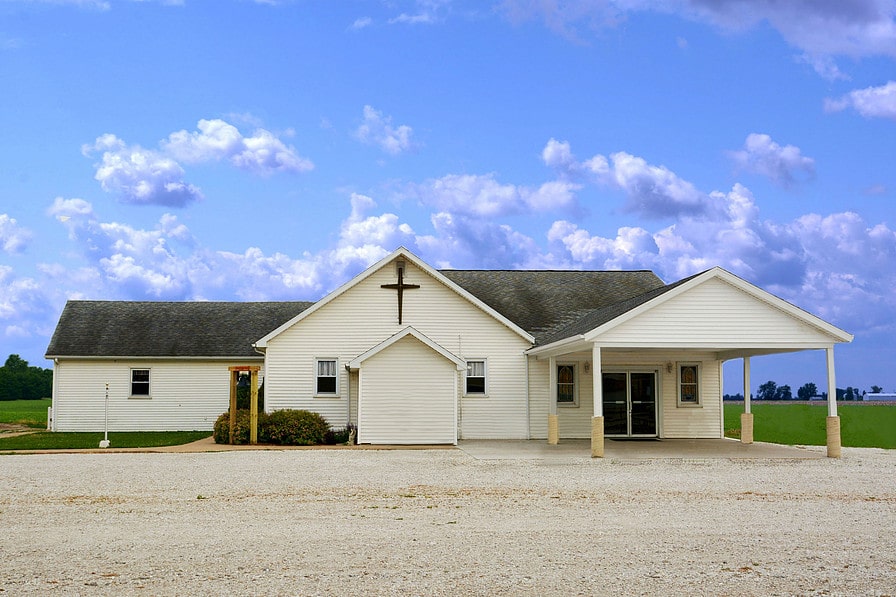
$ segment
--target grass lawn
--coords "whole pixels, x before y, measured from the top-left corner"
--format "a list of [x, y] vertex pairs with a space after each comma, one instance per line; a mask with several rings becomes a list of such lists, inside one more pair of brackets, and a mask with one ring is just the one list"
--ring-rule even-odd
[[[0, 437], [0, 451], [15, 450], [63, 449], [96, 449], [105, 435], [101, 432], [48, 432], [44, 431], [6, 438]], [[181, 445], [211, 436], [211, 431], [177, 431], [175, 432], [112, 432], [108, 434], [111, 448], [142, 448]]]
[[45, 399], [31, 400], [0, 401], [0, 423], [16, 424], [41, 429], [46, 429], [47, 423], [47, 410], [51, 405], [52, 401], [49, 397]]
[[[754, 417], [754, 440], [793, 445], [826, 445], [827, 403], [811, 404], [764, 404], [753, 401], [751, 407]], [[841, 440], [844, 447], [872, 447], [896, 449], [896, 405], [867, 405], [838, 403], [838, 414], [841, 419]], [[740, 438], [740, 415], [744, 412], [743, 403], [724, 403], [725, 436]]]

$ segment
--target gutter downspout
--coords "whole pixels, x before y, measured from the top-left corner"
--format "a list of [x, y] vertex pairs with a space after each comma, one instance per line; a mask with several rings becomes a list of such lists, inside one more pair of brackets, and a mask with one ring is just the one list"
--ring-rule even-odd
[[525, 392], [526, 400], [526, 422], [527, 426], [526, 435], [526, 440], [531, 440], [531, 425], [530, 402], [530, 382], [529, 377], [530, 359], [524, 350], [523, 356], [525, 363], [525, 380], [526, 388]]
[[346, 364], [344, 367], [347, 373], [348, 378], [347, 381], [347, 411], [346, 430], [351, 424], [351, 372], [350, 365]]
[[54, 358], [53, 361], [54, 365], [53, 380], [51, 403], [51, 410], [50, 431], [55, 432], [57, 425], [57, 413], [56, 409], [58, 386], [58, 372], [59, 362], [58, 358]]

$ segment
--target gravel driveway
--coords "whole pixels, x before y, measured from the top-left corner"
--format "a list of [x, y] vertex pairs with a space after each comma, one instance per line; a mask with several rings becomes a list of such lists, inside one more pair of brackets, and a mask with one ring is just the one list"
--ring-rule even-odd
[[460, 450], [390, 451], [256, 451], [179, 454], [54, 454], [0, 457], [0, 594], [19, 595], [344, 595], [575, 594], [896, 595], [896, 451], [845, 448], [842, 460], [625, 460], [574, 458], [562, 461], [478, 460]]

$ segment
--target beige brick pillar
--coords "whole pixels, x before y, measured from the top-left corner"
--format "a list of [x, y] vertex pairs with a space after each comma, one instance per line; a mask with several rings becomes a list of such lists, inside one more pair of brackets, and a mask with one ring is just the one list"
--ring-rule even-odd
[[557, 445], [559, 442], [559, 423], [557, 414], [548, 414], [548, 445]]
[[592, 458], [600, 458], [604, 457], [604, 416], [596, 416], [592, 417], [591, 436], [591, 454]]
[[826, 420], [827, 440], [827, 456], [831, 458], [841, 458], [841, 445], [840, 422], [839, 416], [828, 416]]
[[745, 444], [753, 444], [753, 430], [754, 422], [752, 413], [741, 413], [741, 434], [740, 441]]

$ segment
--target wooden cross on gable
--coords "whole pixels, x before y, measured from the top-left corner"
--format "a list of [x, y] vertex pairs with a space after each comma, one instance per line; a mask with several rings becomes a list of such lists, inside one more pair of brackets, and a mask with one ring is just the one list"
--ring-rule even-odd
[[397, 261], [396, 266], [398, 279], [397, 283], [381, 285], [381, 288], [397, 290], [398, 316], [398, 323], [402, 325], [403, 295], [404, 290], [415, 289], [421, 288], [416, 284], [408, 284], [404, 283], [403, 276], [405, 265], [405, 261]]

